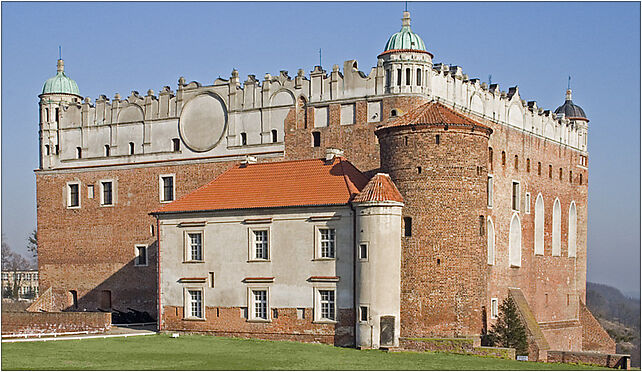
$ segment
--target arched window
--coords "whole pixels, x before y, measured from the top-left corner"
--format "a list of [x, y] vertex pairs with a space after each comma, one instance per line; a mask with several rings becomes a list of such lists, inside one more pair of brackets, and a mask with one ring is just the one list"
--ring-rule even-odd
[[436, 135], [435, 140], [435, 142], [438, 146], [440, 143], [440, 135]]
[[579, 184], [582, 185], [583, 181], [583, 176], [580, 172], [579, 179]]
[[540, 192], [537, 197], [535, 205], [535, 232], [534, 241], [535, 245], [534, 250], [535, 255], [544, 255], [544, 218], [545, 214], [543, 197]]
[[519, 167], [519, 162], [518, 155], [515, 155], [514, 166], [514, 167], [517, 171]]
[[563, 168], [559, 168], [559, 180], [562, 180], [563, 176]]
[[421, 69], [419, 68], [417, 68], [416, 72], [417, 76], [416, 81], [417, 79], [417, 85], [420, 86], [421, 86], [421, 77], [422, 79], [421, 73]]
[[133, 155], [135, 150], [135, 147], [133, 142], [129, 142], [129, 155]]
[[77, 155], [77, 159], [81, 159], [82, 157], [82, 151], [81, 147], [77, 147], [76, 150]]
[[552, 179], [552, 165], [549, 164], [549, 171], [548, 173], [549, 179]]
[[47, 108], [45, 108], [45, 112], [46, 122], [49, 122], [50, 119], [49, 114], [49, 109]]
[[514, 213], [511, 220], [509, 236], [509, 263], [511, 267], [521, 267], [521, 223], [518, 214]]
[[173, 151], [177, 152], [180, 151], [180, 140], [178, 138], [174, 138], [173, 140], [172, 138], [172, 147]]
[[406, 85], [411, 85], [411, 70], [412, 69], [408, 68], [406, 70]]
[[391, 80], [390, 75], [390, 70], [386, 70], [386, 86], [389, 87], [390, 87]]
[[569, 181], [572, 185], [573, 179], [573, 172], [571, 171], [569, 171]]
[[277, 130], [276, 129], [272, 129], [271, 132], [272, 138], [272, 142], [274, 143], [278, 142]]
[[576, 243], [577, 237], [577, 217], [576, 206], [574, 201], [572, 201], [569, 208], [568, 236], [568, 257], [576, 257], [577, 251], [577, 247]]
[[397, 86], [401, 86], [402, 76], [402, 71], [399, 67], [399, 69], [397, 69]]
[[105, 155], [106, 157], [110, 156], [110, 146], [108, 145], [106, 145], [104, 146], [105, 150]]
[[561, 206], [559, 200], [560, 199], [556, 199], [554, 203], [553, 209], [552, 228], [552, 256], [561, 256]]
[[59, 121], [59, 108], [56, 108], [55, 111], [55, 122], [58, 123]]
[[494, 225], [491, 218], [488, 216], [487, 223], [487, 262], [490, 266], [495, 264], [495, 236]]
[[398, 110], [395, 109], [391, 110], [390, 116], [392, 117], [396, 117], [397, 115], [397, 111]]
[[505, 151], [502, 151], [501, 158], [502, 166], [505, 166], [506, 164], [506, 156]]
[[490, 169], [492, 172], [493, 168], [493, 150], [490, 146], [489, 149], [489, 159]]
[[247, 144], [247, 134], [244, 132], [243, 131], [240, 135], [241, 142], [241, 146], [246, 146]]
[[538, 171], [538, 176], [541, 176], [541, 162], [538, 162], [538, 169], [537, 173]]
[[529, 172], [530, 172], [530, 158], [527, 158], [526, 165], [526, 171]]

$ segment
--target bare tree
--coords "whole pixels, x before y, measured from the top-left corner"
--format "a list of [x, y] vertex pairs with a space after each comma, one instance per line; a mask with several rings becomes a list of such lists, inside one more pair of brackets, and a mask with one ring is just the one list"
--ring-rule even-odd
[[30, 265], [28, 261], [20, 254], [13, 251], [6, 241], [6, 237], [2, 233], [1, 240], [1, 263], [3, 272], [9, 271], [13, 272], [12, 278], [8, 281], [6, 287], [2, 290], [12, 298], [17, 299], [19, 294], [19, 290], [22, 280], [22, 275], [18, 275], [18, 271], [28, 269]]
[[37, 236], [37, 230], [35, 227], [32, 232], [28, 235], [26, 239], [27, 241], [27, 246], [28, 252], [32, 253], [32, 258], [36, 260], [37, 263], [37, 259], [38, 255], [37, 249], [38, 245]]

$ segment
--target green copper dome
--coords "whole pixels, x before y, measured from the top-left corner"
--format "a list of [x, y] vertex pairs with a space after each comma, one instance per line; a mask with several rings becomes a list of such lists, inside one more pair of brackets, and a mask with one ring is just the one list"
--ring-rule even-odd
[[57, 74], [53, 77], [48, 79], [45, 83], [43, 87], [42, 94], [59, 93], [64, 93], [69, 94], [80, 95], [78, 87], [76, 82], [72, 79], [65, 75], [64, 70], [64, 63], [62, 59], [59, 59], [57, 65]]
[[426, 51], [425, 45], [422, 39], [416, 34], [411, 31], [410, 24], [410, 13], [406, 11], [403, 14], [401, 30], [390, 37], [385, 47], [384, 52], [403, 49], [410, 50], [417, 50]]

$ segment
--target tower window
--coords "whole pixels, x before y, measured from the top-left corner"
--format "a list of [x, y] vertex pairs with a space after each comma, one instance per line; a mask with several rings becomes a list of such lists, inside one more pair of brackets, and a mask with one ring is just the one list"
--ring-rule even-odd
[[493, 169], [493, 150], [490, 146], [489, 148], [489, 161], [491, 172]]
[[134, 144], [133, 142], [129, 142], [129, 154], [132, 155], [134, 154], [134, 149], [135, 151]]
[[389, 87], [391, 82], [390, 75], [390, 70], [386, 70], [386, 86]]
[[579, 179], [579, 184], [582, 185], [583, 181], [583, 176], [580, 172]]
[[562, 180], [563, 175], [562, 177], [563, 169], [561, 168], [559, 168], [559, 180]]
[[506, 164], [506, 156], [505, 151], [502, 151], [501, 158], [502, 166], [505, 166]]
[[412, 235], [412, 218], [410, 217], [405, 217], [403, 218], [404, 232], [404, 236], [407, 237], [411, 237]]
[[485, 219], [483, 215], [480, 215], [479, 218], [479, 232], [480, 236], [484, 236], [484, 231]]
[[515, 155], [514, 166], [515, 170], [518, 170], [519, 162], [518, 155]]
[[178, 138], [174, 138], [173, 140], [172, 138], [172, 149], [175, 153], [176, 152], [180, 151], [180, 142]]
[[548, 174], [549, 172], [548, 177], [551, 178], [552, 178], [552, 165], [549, 164], [549, 170]]
[[531, 159], [527, 158], [526, 165], [526, 171], [529, 172], [530, 172], [530, 160]]
[[278, 140], [277, 131], [276, 129], [272, 129], [271, 131], [272, 141], [274, 143], [276, 143]]
[[397, 115], [397, 111], [398, 110], [394, 109], [390, 111], [392, 112], [391, 113], [390, 116], [392, 117], [396, 117]]
[[493, 206], [493, 178], [492, 176], [488, 176], [487, 181], [487, 206], [490, 208], [494, 207]]
[[420, 174], [422, 173], [422, 168], [423, 167], [419, 166], [417, 168], [417, 173]]
[[49, 109], [47, 108], [45, 108], [45, 112], [46, 122], [49, 122], [50, 119], [49, 114]]
[[58, 123], [59, 121], [59, 108], [56, 108], [55, 111], [55, 122]]
[[106, 145], [104, 146], [105, 150], [105, 155], [106, 157], [110, 156], [110, 146], [108, 145]]
[[412, 69], [408, 68], [406, 70], [406, 85], [411, 85], [411, 70]]
[[81, 159], [82, 157], [82, 149], [79, 147], [77, 147], [76, 150], [77, 159]]
[[440, 143], [440, 135], [436, 135], [435, 140], [435, 142], [438, 146]]
[[420, 86], [421, 86], [421, 78], [422, 78], [421, 74], [421, 70], [419, 67], [416, 71], [417, 75], [416, 81], [417, 79], [417, 85]]
[[513, 181], [512, 184], [512, 208], [515, 212], [520, 210], [520, 186], [519, 182]]
[[241, 141], [241, 146], [246, 146], [247, 144], [247, 134], [244, 132], [243, 131], [240, 135]]
[[397, 69], [397, 86], [400, 86], [401, 85], [402, 75], [402, 71], [401, 69]]
[[320, 147], [321, 137], [321, 136], [320, 132], [312, 132], [312, 136], [313, 142], [312, 146], [315, 147]]
[[569, 171], [569, 181], [572, 185], [573, 181], [573, 175], [572, 171]]
[[537, 169], [538, 176], [541, 176], [541, 162], [538, 162], [538, 171]]
[[404, 145], [406, 145], [407, 147], [408, 143], [408, 137], [406, 137], [408, 136], [404, 137]]
[[45, 155], [50, 155], [50, 149], [49, 145], [45, 145]]

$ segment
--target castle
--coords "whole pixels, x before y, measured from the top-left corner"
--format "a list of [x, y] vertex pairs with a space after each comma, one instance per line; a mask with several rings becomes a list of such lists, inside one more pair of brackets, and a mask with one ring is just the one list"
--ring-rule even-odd
[[[208, 86], [180, 78], [175, 92], [169, 86], [142, 96], [134, 90], [128, 98], [100, 96], [94, 103], [80, 95], [77, 84], [65, 74], [63, 60], [58, 61], [58, 74], [45, 83], [40, 99], [40, 167], [36, 170], [40, 289], [50, 293], [54, 310], [138, 309], [158, 318], [160, 330], [184, 330], [353, 344], [365, 347], [399, 345], [399, 338], [479, 336], [495, 321], [501, 299], [512, 296], [529, 326], [531, 356], [546, 350], [614, 352], [614, 344], [585, 307], [588, 169], [587, 133], [589, 120], [567, 91], [565, 102], [553, 112], [521, 99], [517, 86], [505, 91], [466, 76], [460, 67], [434, 63], [422, 39], [410, 29], [410, 13], [404, 12], [401, 30], [391, 36], [368, 75], [352, 59], [328, 72], [318, 65], [307, 76], [302, 69], [292, 79], [285, 70], [259, 80], [251, 74], [242, 84], [237, 70]], [[277, 195], [273, 204], [253, 187], [247, 171], [264, 177], [295, 164], [302, 167], [288, 186], [273, 178], [273, 184], [316, 191], [317, 200], [338, 195], [305, 184], [305, 178], [316, 176], [321, 184], [344, 180], [344, 189], [331, 189], [346, 197], [335, 203], [290, 204]], [[210, 209], [193, 204], [203, 190], [220, 188], [229, 176], [228, 191], [256, 197], [264, 202], [229, 208], [213, 203]], [[276, 234], [299, 236], [303, 228], [314, 232], [297, 239], [314, 253], [293, 266], [294, 240]], [[208, 252], [219, 250], [216, 263], [207, 260]], [[234, 244], [245, 246], [241, 255]]]

